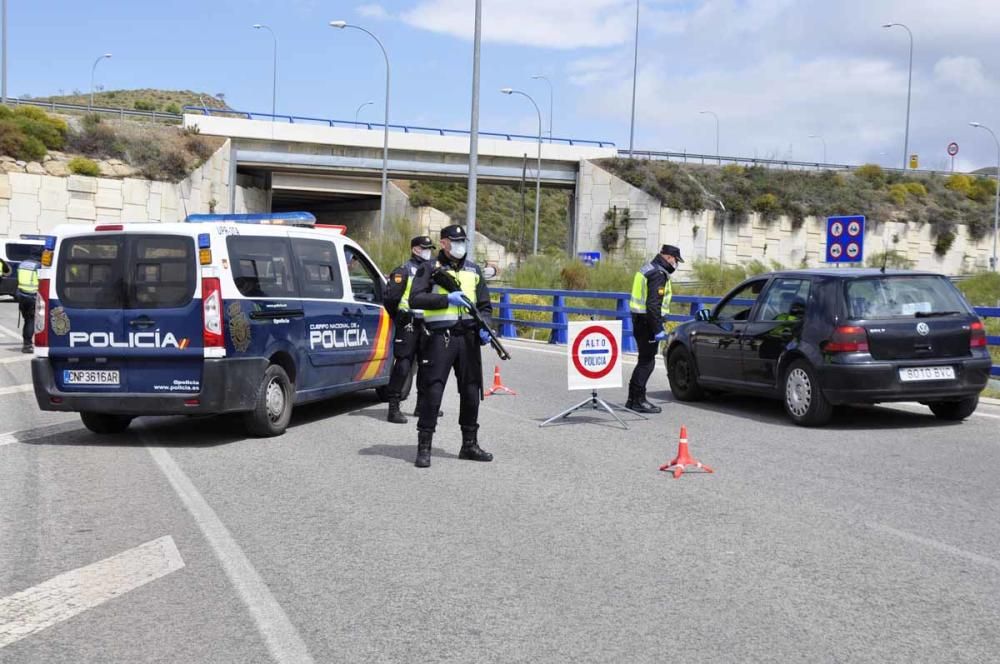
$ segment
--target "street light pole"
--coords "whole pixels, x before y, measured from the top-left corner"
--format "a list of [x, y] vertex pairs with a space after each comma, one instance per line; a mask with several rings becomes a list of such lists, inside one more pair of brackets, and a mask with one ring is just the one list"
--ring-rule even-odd
[[[470, 136], [469, 169], [467, 183], [467, 216], [466, 220], [469, 251], [474, 251], [476, 238], [476, 224], [478, 160], [480, 65], [482, 14], [482, 0], [476, 0], [475, 5], [474, 30], [473, 67], [470, 122]], [[472, 252], [472, 261], [476, 255]]]
[[359, 115], [361, 110], [365, 107], [369, 105], [373, 105], [374, 101], [366, 101], [358, 106], [356, 110], [355, 117], [355, 125], [359, 124]]
[[2, 64], [0, 64], [2, 68], [2, 79], [0, 95], [4, 104], [7, 102], [7, 48], [8, 44], [7, 31], [7, 0], [2, 0]]
[[389, 110], [390, 92], [390, 62], [385, 48], [381, 41], [374, 34], [362, 27], [339, 20], [329, 22], [330, 26], [338, 29], [351, 28], [359, 30], [370, 36], [378, 45], [384, 57], [386, 70], [385, 83], [383, 154], [383, 158], [381, 182], [381, 195], [379, 225], [380, 236], [384, 231], [388, 191], [388, 179], [387, 175], [388, 153]]
[[96, 59], [92, 67], [91, 83], [90, 96], [90, 102], [88, 108], [88, 110], [93, 108], [94, 96], [94, 78], [97, 65], [104, 59], [108, 59], [112, 57], [112, 53], [106, 53]]
[[538, 121], [537, 156], [536, 183], [536, 192], [533, 249], [533, 255], [537, 255], [538, 251], [539, 222], [540, 210], [540, 190], [541, 168], [542, 123], [541, 111], [533, 98], [525, 92], [508, 88], [502, 88], [501, 93], [508, 95], [517, 94], [526, 97], [533, 105], [537, 113]]
[[273, 76], [272, 85], [272, 122], [276, 121], [276, 96], [277, 74], [278, 44], [278, 39], [275, 33], [269, 26], [261, 24], [255, 24], [251, 27], [255, 29], [264, 29], [271, 33], [273, 40], [273, 65], [272, 72]]
[[904, 140], [903, 170], [907, 170], [908, 160], [908, 140], [910, 120], [913, 58], [913, 36], [911, 31], [906, 25], [899, 23], [889, 23], [882, 26], [884, 28], [901, 27], [906, 30], [909, 36], [909, 65], [908, 78], [907, 101], [906, 120]]
[[635, 30], [634, 53], [633, 86], [632, 94], [631, 115], [629, 148], [630, 156], [634, 148], [634, 138], [636, 99], [637, 77], [638, 55], [639, 21], [640, 0], [636, 0], [636, 15]]
[[823, 136], [815, 134], [809, 136], [809, 138], [818, 139], [822, 141], [823, 149], [823, 163], [826, 164], [827, 162], [827, 145]]
[[553, 113], [554, 101], [553, 86], [550, 79], [543, 75], [534, 75], [530, 77], [534, 80], [544, 80], [548, 84], [549, 90], [549, 139], [551, 144], [553, 137]]
[[969, 122], [972, 127], [984, 129], [989, 132], [997, 146], [997, 182], [995, 204], [994, 229], [993, 248], [991, 262], [991, 269], [996, 272], [998, 268], [998, 231], [1000, 231], [1000, 142], [992, 129], [978, 122]]
[[721, 164], [721, 158], [719, 142], [719, 118], [717, 114], [712, 111], [704, 110], [699, 112], [699, 114], [707, 114], [711, 115], [715, 119], [716, 131], [716, 135], [715, 148], [719, 164]]

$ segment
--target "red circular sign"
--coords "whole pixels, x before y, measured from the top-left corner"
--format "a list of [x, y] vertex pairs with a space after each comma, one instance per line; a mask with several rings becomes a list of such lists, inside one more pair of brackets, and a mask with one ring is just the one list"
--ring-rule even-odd
[[849, 242], [846, 250], [848, 257], [852, 258], [856, 258], [860, 252], [860, 248], [858, 244], [854, 242]]
[[843, 224], [838, 221], [832, 223], [830, 227], [830, 232], [833, 237], [839, 238], [843, 233]]
[[947, 147], [947, 151], [950, 156], [954, 156], [958, 154], [959, 150], [959, 145], [955, 142], [951, 142]]
[[[612, 371], [618, 360], [618, 347], [614, 336], [610, 331], [603, 327], [595, 325], [585, 328], [575, 339], [572, 350], [572, 359], [574, 366], [580, 374], [589, 379], [600, 379]], [[593, 334], [596, 334], [606, 339], [610, 358], [606, 365], [595, 371], [588, 369], [580, 360], [580, 347], [584, 339]]]
[[837, 259], [841, 257], [843, 250], [842, 244], [835, 243], [830, 245], [829, 252], [832, 258]]
[[861, 224], [857, 221], [851, 221], [848, 226], [848, 234], [853, 237], [858, 236], [861, 231]]

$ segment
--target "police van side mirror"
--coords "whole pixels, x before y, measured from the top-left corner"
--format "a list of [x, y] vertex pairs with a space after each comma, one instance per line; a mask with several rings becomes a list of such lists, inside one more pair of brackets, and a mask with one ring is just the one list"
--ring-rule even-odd
[[699, 309], [695, 315], [695, 319], [702, 322], [707, 322], [711, 320], [712, 313], [710, 309]]

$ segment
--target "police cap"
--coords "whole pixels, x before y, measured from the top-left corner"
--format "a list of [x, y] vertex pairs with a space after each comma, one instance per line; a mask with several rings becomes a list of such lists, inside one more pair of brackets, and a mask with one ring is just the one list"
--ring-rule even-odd
[[420, 235], [422, 236], [417, 236], [411, 239], [411, 248], [415, 247], [419, 247], [425, 249], [434, 249], [434, 244], [429, 236]]
[[467, 239], [465, 228], [460, 225], [454, 224], [442, 228], [439, 236], [443, 239], [447, 239], [455, 241], [463, 241]]
[[678, 262], [683, 263], [684, 261], [681, 256], [680, 248], [672, 245], [666, 244], [661, 247], [660, 253], [666, 255], [673, 256]]

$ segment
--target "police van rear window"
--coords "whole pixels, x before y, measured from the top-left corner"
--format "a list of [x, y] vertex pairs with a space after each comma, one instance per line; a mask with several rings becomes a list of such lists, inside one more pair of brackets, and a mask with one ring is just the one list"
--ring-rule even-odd
[[193, 239], [184, 236], [134, 235], [102, 235], [67, 239], [63, 241], [57, 266], [57, 290], [62, 304], [69, 307], [105, 309], [109, 308], [142, 309], [179, 307], [189, 303], [195, 291], [196, 275]]

